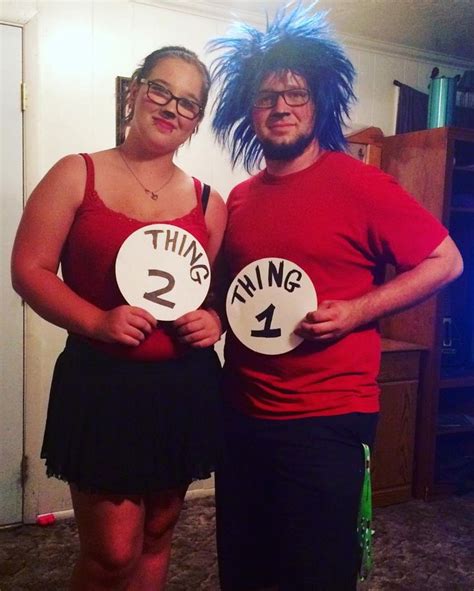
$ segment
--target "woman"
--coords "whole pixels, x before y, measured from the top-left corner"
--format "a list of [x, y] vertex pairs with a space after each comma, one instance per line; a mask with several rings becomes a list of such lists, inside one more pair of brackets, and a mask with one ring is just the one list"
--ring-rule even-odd
[[[218, 362], [212, 347], [222, 334], [219, 317], [210, 306], [188, 313], [172, 323], [160, 323], [146, 310], [125, 304], [114, 277], [115, 258], [122, 243], [133, 231], [155, 222], [171, 223], [192, 233], [204, 246], [212, 265], [217, 255], [226, 223], [226, 208], [219, 194], [211, 190], [207, 210], [201, 201], [202, 184], [173, 164], [174, 153], [196, 131], [204, 113], [210, 85], [208, 71], [193, 52], [181, 47], [165, 47], [150, 54], [132, 77], [129, 99], [130, 117], [129, 132], [122, 146], [97, 153], [65, 156], [48, 172], [29, 198], [18, 231], [12, 255], [12, 273], [14, 288], [41, 316], [69, 332], [66, 347], [57, 361], [52, 385], [42, 456], [46, 459], [47, 473], [69, 482], [82, 550], [73, 574], [72, 588], [80, 591], [108, 589], [147, 590], [164, 588], [173, 528], [178, 518], [187, 487], [193, 479], [208, 477], [215, 466]], [[61, 262], [63, 280], [56, 275]]]

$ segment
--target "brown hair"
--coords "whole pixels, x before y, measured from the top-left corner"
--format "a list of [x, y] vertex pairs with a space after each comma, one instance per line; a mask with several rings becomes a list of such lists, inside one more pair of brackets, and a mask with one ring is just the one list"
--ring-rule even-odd
[[198, 57], [196, 53], [182, 46], [166, 46], [152, 52], [144, 59], [142, 63], [134, 72], [130, 80], [129, 89], [127, 100], [128, 111], [125, 123], [129, 123], [133, 117], [133, 112], [132, 89], [137, 86], [142, 78], [147, 78], [157, 63], [164, 59], [171, 58], [177, 58], [195, 66], [201, 75], [202, 81], [202, 95], [201, 97], [202, 111], [200, 115], [200, 120], [204, 115], [204, 111], [207, 104], [211, 82], [210, 75], [206, 66]]

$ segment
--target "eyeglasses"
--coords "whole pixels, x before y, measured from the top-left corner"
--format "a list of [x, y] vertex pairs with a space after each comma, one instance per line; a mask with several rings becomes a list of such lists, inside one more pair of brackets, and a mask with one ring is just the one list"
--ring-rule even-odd
[[142, 78], [139, 83], [147, 84], [147, 97], [156, 104], [161, 105], [166, 105], [172, 101], [173, 99], [176, 100], [178, 114], [185, 118], [192, 120], [199, 116], [203, 111], [203, 107], [198, 103], [190, 99], [183, 97], [178, 97], [173, 94], [166, 87], [159, 83]]
[[309, 102], [311, 95], [309, 89], [299, 88], [295, 88], [281, 91], [263, 91], [258, 93], [255, 98], [253, 103], [253, 107], [259, 109], [266, 109], [275, 107], [281, 95], [288, 106], [303, 106]]

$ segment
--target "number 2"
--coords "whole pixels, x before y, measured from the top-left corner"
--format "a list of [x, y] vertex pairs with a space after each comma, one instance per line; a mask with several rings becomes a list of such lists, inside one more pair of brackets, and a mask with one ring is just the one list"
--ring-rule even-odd
[[175, 303], [165, 299], [158, 297], [171, 291], [175, 284], [175, 278], [169, 273], [165, 271], [152, 269], [148, 271], [148, 276], [153, 276], [160, 277], [167, 280], [169, 282], [164, 287], [151, 292], [147, 292], [142, 296], [146, 299], [152, 302], [172, 309], [175, 307]]

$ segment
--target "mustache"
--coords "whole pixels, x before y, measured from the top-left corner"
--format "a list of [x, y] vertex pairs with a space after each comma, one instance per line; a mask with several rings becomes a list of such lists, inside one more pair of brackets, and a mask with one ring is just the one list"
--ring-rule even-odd
[[272, 113], [270, 116], [269, 119], [271, 121], [279, 120], [285, 118], [290, 115], [290, 113], [285, 111], [281, 112]]

